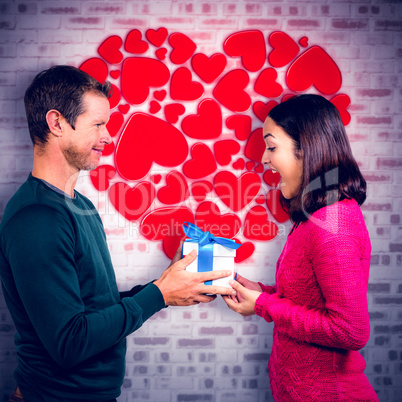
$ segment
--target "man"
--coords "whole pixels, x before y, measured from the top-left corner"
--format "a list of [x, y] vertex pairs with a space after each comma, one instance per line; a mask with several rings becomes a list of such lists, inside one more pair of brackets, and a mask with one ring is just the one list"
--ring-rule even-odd
[[0, 227], [0, 270], [5, 298], [17, 330], [15, 341], [18, 354], [18, 364], [15, 374], [18, 386], [12, 400], [39, 401], [112, 401], [118, 397], [125, 372], [124, 361], [126, 350], [125, 337], [140, 327], [153, 314], [168, 305], [183, 306], [212, 301], [216, 294], [229, 295], [235, 292], [226, 288], [205, 286], [204, 281], [228, 276], [231, 272], [188, 273], [184, 268], [195, 259], [195, 255], [189, 255], [181, 260], [178, 254], [160, 278], [144, 286], [138, 286], [127, 292], [119, 294], [101, 220], [92, 203], [74, 189], [80, 170], [90, 170], [97, 167], [105, 145], [112, 141], [106, 127], [110, 112], [109, 107], [110, 83], [101, 84], [77, 68], [66, 66], [56, 66], [37, 75], [25, 94], [25, 104], [30, 134], [34, 145], [34, 163], [32, 172], [7, 205]]

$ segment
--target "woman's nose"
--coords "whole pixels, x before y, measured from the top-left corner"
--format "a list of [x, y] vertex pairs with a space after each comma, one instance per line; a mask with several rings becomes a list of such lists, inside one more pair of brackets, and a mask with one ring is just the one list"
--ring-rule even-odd
[[268, 164], [270, 161], [269, 154], [268, 156], [268, 152], [266, 149], [265, 152], [263, 154], [261, 161], [264, 164]]

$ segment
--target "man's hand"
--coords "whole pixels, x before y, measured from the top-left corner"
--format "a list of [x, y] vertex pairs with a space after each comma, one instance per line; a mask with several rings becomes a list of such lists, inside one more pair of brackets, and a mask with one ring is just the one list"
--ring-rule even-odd
[[169, 266], [158, 280], [153, 282], [160, 290], [164, 298], [166, 305], [185, 306], [197, 304], [201, 302], [206, 303], [213, 301], [217, 294], [224, 295], [235, 295], [236, 293], [233, 289], [211, 285], [205, 285], [203, 282], [229, 276], [231, 275], [231, 271], [224, 271], [224, 270], [199, 273], [194, 273], [184, 270], [188, 265], [195, 260], [197, 255], [194, 250], [182, 259]]
[[236, 297], [224, 296], [222, 297], [230, 309], [240, 314], [244, 317], [256, 314], [254, 313], [255, 305], [257, 298], [262, 294], [261, 287], [257, 284], [260, 289], [258, 291], [256, 285], [255, 287], [256, 282], [252, 282], [247, 280], [241, 277], [243, 282], [247, 281], [246, 284], [252, 288], [247, 288], [243, 286], [238, 282], [234, 281], [229, 282], [231, 286], [235, 289], [237, 293]]

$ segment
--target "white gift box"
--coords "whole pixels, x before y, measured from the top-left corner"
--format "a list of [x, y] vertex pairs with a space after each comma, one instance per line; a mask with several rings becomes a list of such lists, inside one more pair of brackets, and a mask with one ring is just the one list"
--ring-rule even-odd
[[[229, 281], [234, 278], [235, 274], [235, 264], [234, 260], [236, 256], [236, 249], [229, 248], [217, 243], [214, 243], [213, 248], [213, 265], [212, 270], [225, 270], [233, 272], [230, 276], [222, 278], [217, 279], [212, 281], [212, 285], [221, 286], [231, 288]], [[183, 242], [183, 256], [189, 254], [192, 250], [196, 250], [198, 255], [199, 243], [189, 242]], [[191, 264], [187, 266], [186, 270], [190, 272], [198, 272], [198, 256], [197, 257]]]

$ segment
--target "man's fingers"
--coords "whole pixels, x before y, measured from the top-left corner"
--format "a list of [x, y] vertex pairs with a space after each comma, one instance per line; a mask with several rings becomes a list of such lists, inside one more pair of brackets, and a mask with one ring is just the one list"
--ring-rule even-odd
[[210, 271], [201, 273], [199, 273], [200, 277], [200, 281], [204, 282], [230, 276], [231, 274], [232, 276], [232, 271], [218, 270], [214, 271]]
[[209, 294], [218, 295], [216, 294], [223, 295], [234, 295], [237, 293], [231, 288], [221, 286], [209, 285], [201, 285], [201, 286], [197, 288], [198, 292], [204, 294]]
[[196, 250], [192, 250], [189, 254], [187, 254], [184, 258], [180, 260], [176, 263], [174, 264], [176, 268], [183, 270], [189, 265], [197, 258], [197, 254]]

